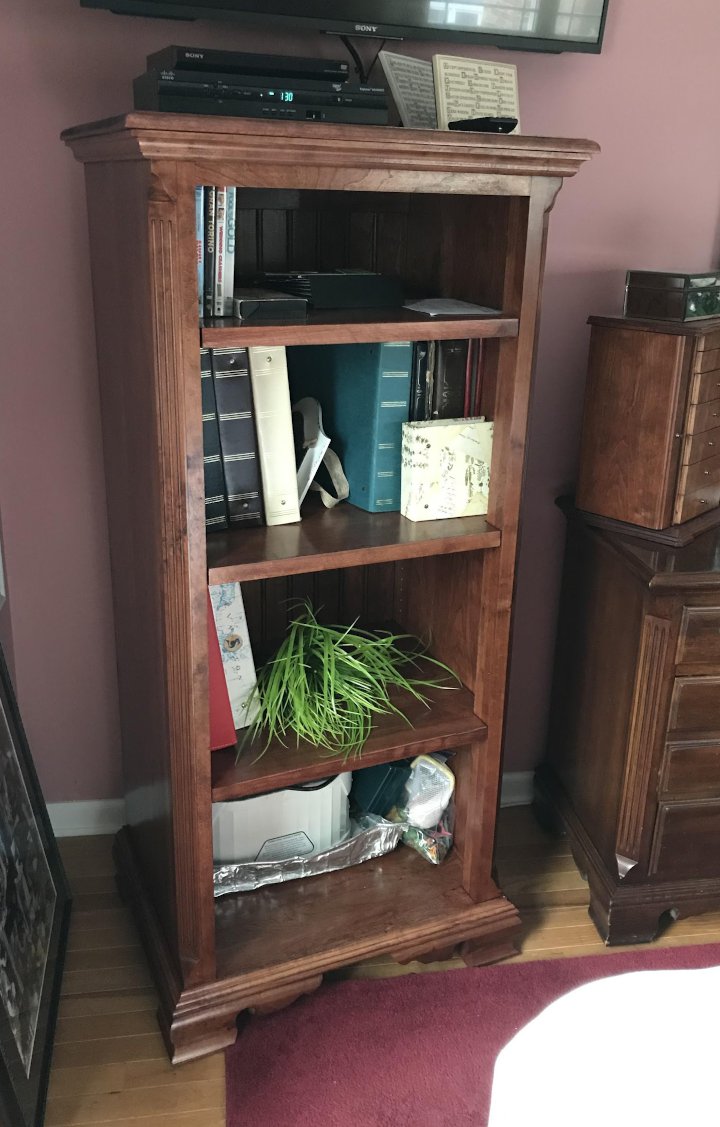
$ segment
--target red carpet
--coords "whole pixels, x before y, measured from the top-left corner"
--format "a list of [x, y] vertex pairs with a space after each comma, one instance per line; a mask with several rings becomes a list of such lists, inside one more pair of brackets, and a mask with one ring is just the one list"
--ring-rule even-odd
[[703, 967], [720, 964], [720, 944], [675, 948], [642, 947], [636, 951], [583, 958], [568, 958], [398, 977], [384, 980], [363, 980], [326, 984], [315, 994], [272, 1016], [250, 1019], [227, 1054], [227, 1127], [484, 1127], [487, 1121], [493, 1065], [497, 1053], [519, 1028], [560, 995], [585, 982], [613, 974], [642, 970]]

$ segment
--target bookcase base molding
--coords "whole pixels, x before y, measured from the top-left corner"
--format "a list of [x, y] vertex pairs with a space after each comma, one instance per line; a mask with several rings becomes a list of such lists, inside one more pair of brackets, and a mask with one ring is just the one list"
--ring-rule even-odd
[[[475, 904], [463, 890], [461, 864], [454, 855], [442, 866], [433, 867], [407, 848], [358, 867], [282, 888], [281, 895], [289, 892], [284, 934], [276, 939], [283, 952], [271, 954], [264, 936], [271, 925], [277, 886], [215, 901], [219, 944], [230, 943], [224, 951], [219, 945], [218, 958], [227, 962], [227, 975], [201, 987], [183, 989], [153, 904], [147, 893], [127, 828], [117, 835], [114, 852], [120, 892], [132, 907], [160, 994], [159, 1021], [172, 1062], [179, 1063], [227, 1047], [237, 1039], [237, 1017], [245, 1011], [268, 1014], [319, 988], [324, 975], [371, 957], [387, 956], [402, 964], [415, 960], [428, 962], [459, 956], [471, 967], [493, 962], [514, 954], [521, 920], [516, 908], [495, 889], [494, 897]], [[244, 925], [250, 940], [247, 970], [233, 952], [232, 933]], [[306, 913], [314, 916], [304, 929]], [[316, 938], [310, 947], [308, 934]]]
[[[237, 1014], [249, 1009], [268, 1011], [320, 985], [323, 975], [375, 955], [407, 960], [457, 952], [471, 964], [509, 955], [520, 920], [493, 880], [493, 862], [524, 451], [549, 213], [563, 182], [598, 150], [590, 141], [139, 113], [71, 129], [62, 136], [85, 167], [107, 490], [128, 827], [117, 840], [118, 880], [134, 909], [161, 998], [160, 1020], [173, 1061], [217, 1050], [235, 1039]], [[241, 582], [253, 652], [262, 661], [285, 634], [288, 606], [307, 598], [333, 622], [397, 623], [457, 673], [463, 689], [440, 693], [407, 726], [382, 716], [367, 742], [364, 767], [434, 750], [452, 752], [456, 782], [455, 845], [438, 867], [406, 847], [350, 869], [214, 899], [211, 805], [348, 769], [308, 744], [241, 759], [208, 750], [207, 583]], [[415, 524], [395, 513], [367, 514], [343, 505], [325, 514], [305, 508], [303, 522], [275, 528], [235, 529], [215, 540], [205, 530], [200, 348], [452, 339], [476, 337], [483, 347], [480, 413], [495, 424], [487, 516]], [[398, 277], [407, 296], [448, 297], [499, 311], [475, 318], [423, 318], [404, 309], [342, 311], [301, 322], [245, 325], [229, 318], [198, 326], [195, 194], [197, 185], [236, 186], [236, 271], [244, 276], [263, 271], [365, 269]]]

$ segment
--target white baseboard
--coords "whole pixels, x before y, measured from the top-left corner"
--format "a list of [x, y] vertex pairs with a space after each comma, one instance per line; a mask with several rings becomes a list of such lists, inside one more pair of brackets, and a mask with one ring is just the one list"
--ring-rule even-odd
[[48, 813], [56, 838], [65, 837], [113, 834], [123, 826], [126, 820], [124, 798], [114, 800], [99, 800], [52, 803], [48, 804]]
[[533, 786], [534, 772], [511, 772], [503, 774], [502, 779], [500, 804], [504, 807], [531, 805], [533, 797]]
[[[126, 823], [124, 799], [52, 803], [48, 804], [48, 811], [53, 829], [57, 837], [85, 836], [114, 834]], [[503, 775], [501, 793], [501, 807], [529, 805], [532, 801], [533, 772], [510, 772]]]

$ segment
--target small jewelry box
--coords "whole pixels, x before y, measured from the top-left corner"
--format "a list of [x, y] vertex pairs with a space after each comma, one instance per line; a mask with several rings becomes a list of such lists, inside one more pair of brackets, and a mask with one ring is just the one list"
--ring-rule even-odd
[[688, 274], [665, 272], [627, 271], [626, 280], [624, 315], [628, 317], [681, 322], [707, 317], [720, 317], [720, 273]]

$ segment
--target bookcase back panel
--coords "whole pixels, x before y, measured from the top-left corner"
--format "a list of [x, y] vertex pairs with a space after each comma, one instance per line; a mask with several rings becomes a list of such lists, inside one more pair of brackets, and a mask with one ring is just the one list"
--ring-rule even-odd
[[502, 309], [506, 291], [508, 210], [513, 203], [502, 197], [453, 197], [417, 194], [374, 194], [240, 189], [237, 198], [236, 239], [236, 276], [252, 274], [258, 271], [364, 269], [400, 276], [410, 290], [426, 295], [452, 296]]
[[284, 639], [290, 623], [306, 599], [310, 601], [320, 621], [327, 623], [350, 624], [357, 620], [362, 625], [370, 627], [392, 623], [395, 618], [395, 602], [398, 564], [390, 563], [274, 578], [243, 583], [242, 593], [256, 665], [270, 657]]

